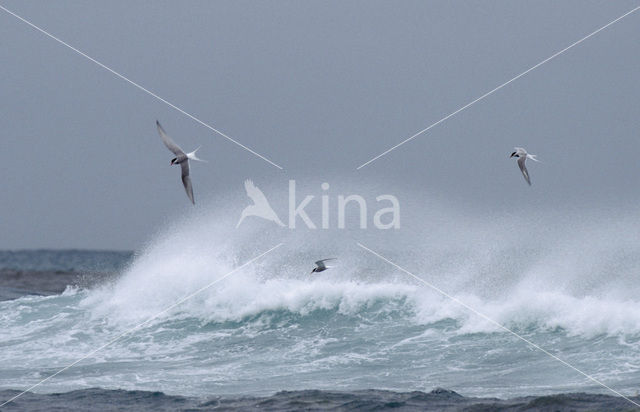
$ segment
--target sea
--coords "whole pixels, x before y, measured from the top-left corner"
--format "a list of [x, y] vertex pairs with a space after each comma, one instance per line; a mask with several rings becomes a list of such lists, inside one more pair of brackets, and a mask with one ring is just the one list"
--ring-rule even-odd
[[[166, 229], [136, 251], [46, 250], [0, 251], [0, 405], [1, 410], [402, 410], [638, 410], [640, 383], [640, 247], [635, 226], [623, 220], [593, 219], [578, 232], [569, 230], [572, 222], [531, 230], [527, 241], [513, 234], [509, 220], [473, 226], [469, 221], [460, 232], [436, 233], [406, 242], [391, 237], [381, 241], [351, 232], [338, 241], [332, 231], [309, 240], [309, 232], [274, 234], [269, 222], [254, 222], [254, 228], [232, 235], [212, 228], [215, 217], [199, 216], [181, 226]], [[311, 274], [315, 259], [336, 258], [328, 271]]]

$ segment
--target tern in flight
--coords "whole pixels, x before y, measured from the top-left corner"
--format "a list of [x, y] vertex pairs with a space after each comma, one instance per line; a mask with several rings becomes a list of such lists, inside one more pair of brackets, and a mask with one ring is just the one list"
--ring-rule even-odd
[[237, 229], [246, 216], [257, 216], [267, 220], [272, 221], [282, 227], [285, 226], [270, 205], [262, 191], [250, 180], [245, 180], [244, 184], [247, 195], [253, 202], [253, 204], [248, 206], [242, 211], [241, 216], [236, 227]]
[[528, 158], [534, 161], [539, 162], [536, 157], [536, 155], [528, 154], [524, 148], [514, 147], [515, 151], [511, 154], [511, 158], [515, 157], [518, 158], [517, 162], [520, 169], [527, 183], [531, 186], [531, 182], [529, 174], [525, 164], [527, 158]]
[[310, 272], [312, 273], [316, 272], [321, 272], [327, 270], [327, 269], [333, 267], [331, 266], [326, 266], [324, 262], [330, 260], [334, 260], [337, 258], [326, 258], [328, 259], [323, 259], [316, 262], [315, 263], [316, 267]]
[[204, 161], [201, 159], [197, 158], [196, 153], [199, 148], [189, 153], [185, 153], [166, 133], [158, 121], [156, 121], [158, 131], [166, 147], [177, 156], [171, 160], [171, 165], [178, 164], [181, 166], [181, 176], [184, 187], [189, 198], [193, 204], [195, 204], [191, 180], [189, 174], [190, 170], [189, 163], [189, 159], [199, 161]]

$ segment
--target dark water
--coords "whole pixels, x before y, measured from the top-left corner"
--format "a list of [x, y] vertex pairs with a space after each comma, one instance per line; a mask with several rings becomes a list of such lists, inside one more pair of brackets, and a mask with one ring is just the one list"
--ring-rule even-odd
[[12, 270], [33, 272], [38, 271], [59, 272], [116, 272], [123, 269], [133, 258], [133, 251], [103, 251], [81, 250], [28, 250], [6, 251], [0, 250], [0, 270]]
[[132, 261], [134, 254], [129, 251], [56, 250], [28, 250], [6, 251], [0, 250], [0, 301], [18, 298], [27, 295], [43, 295], [60, 294], [69, 286], [88, 287], [100, 282], [120, 272]]
[[[63, 393], [46, 395], [29, 393], [24, 395], [13, 403], [6, 406], [6, 411], [84, 411], [89, 410], [112, 411], [130, 410], [141, 411], [205, 411], [210, 410], [221, 411], [225, 410], [244, 411], [266, 410], [289, 411], [371, 411], [382, 410], [405, 411], [514, 411], [542, 411], [632, 411], [627, 401], [611, 396], [579, 393], [554, 395], [541, 397], [527, 397], [505, 400], [490, 398], [466, 398], [452, 391], [437, 389], [428, 393], [422, 392], [399, 392], [376, 390], [340, 392], [312, 390], [280, 392], [268, 397], [215, 397], [203, 399], [166, 395], [160, 392], [108, 390], [94, 388]], [[15, 396], [17, 391], [1, 391], [0, 398]]]

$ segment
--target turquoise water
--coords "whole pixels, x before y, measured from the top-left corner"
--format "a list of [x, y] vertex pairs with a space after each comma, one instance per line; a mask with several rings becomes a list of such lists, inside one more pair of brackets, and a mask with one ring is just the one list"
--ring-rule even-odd
[[[429, 304], [421, 308], [421, 299], [440, 301], [434, 296], [423, 296], [408, 285], [379, 284], [372, 287], [354, 283], [317, 281], [312, 284], [289, 285], [288, 292], [255, 305], [252, 309], [240, 308], [245, 291], [244, 284], [253, 280], [248, 276], [239, 276], [232, 284], [195, 300], [185, 308], [174, 311], [103, 350], [38, 389], [47, 392], [93, 387], [154, 390], [172, 394], [199, 396], [214, 394], [268, 394], [285, 389], [343, 389], [381, 388], [399, 390], [429, 390], [436, 386], [450, 387], [466, 395], [507, 397], [528, 394], [556, 393], [562, 391], [603, 391], [600, 387], [546, 356], [502, 332], [464, 332], [462, 323], [450, 318], [432, 319], [434, 309]], [[105, 343], [145, 317], [130, 314], [97, 314], [89, 308], [97, 297], [90, 292], [68, 292], [62, 296], [25, 298], [1, 303], [3, 335], [2, 339], [0, 388], [27, 387]], [[554, 330], [533, 323], [514, 328], [525, 337], [562, 355], [563, 359], [593, 374], [622, 392], [633, 393], [638, 386], [638, 349], [640, 337], [599, 334], [594, 336], [572, 336], [561, 327]], [[268, 289], [279, 286], [277, 281], [254, 286], [252, 292], [266, 293]], [[350, 290], [358, 289], [358, 296], [346, 297]]]

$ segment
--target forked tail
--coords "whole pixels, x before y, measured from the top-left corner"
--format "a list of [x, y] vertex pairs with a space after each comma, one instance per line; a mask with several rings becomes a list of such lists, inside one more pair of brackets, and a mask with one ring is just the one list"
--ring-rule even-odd
[[196, 152], [201, 148], [201, 146], [199, 147], [193, 151], [187, 154], [187, 158], [193, 160], [197, 161], [206, 162], [205, 160], [201, 159], [196, 156]]

